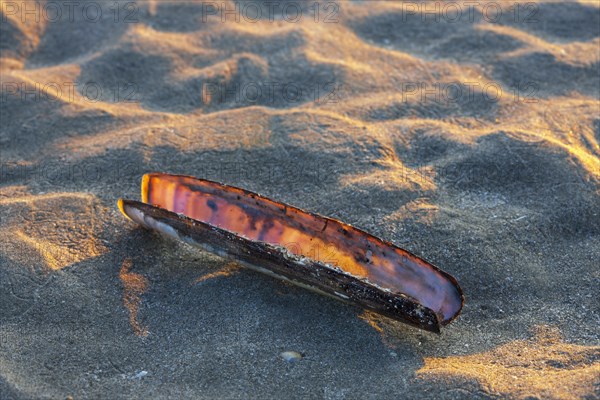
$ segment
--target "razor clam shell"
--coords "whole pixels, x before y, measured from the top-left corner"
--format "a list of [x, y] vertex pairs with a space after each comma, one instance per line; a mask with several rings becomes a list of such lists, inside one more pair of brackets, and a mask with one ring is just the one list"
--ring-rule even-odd
[[423, 306], [432, 309], [437, 315], [442, 326], [450, 322], [460, 313], [464, 300], [460, 286], [452, 276], [417, 256], [388, 242], [341, 221], [306, 211], [243, 189], [189, 176], [158, 173], [144, 174], [141, 184], [142, 201], [234, 233], [247, 239], [285, 247], [289, 253], [302, 257], [307, 257], [328, 265], [333, 265], [346, 273], [380, 288], [408, 296]]
[[394, 293], [371, 283], [364, 279], [360, 279], [334, 266], [325, 264], [306, 257], [294, 255], [281, 246], [276, 246], [263, 242], [250, 240], [228, 231], [165, 209], [136, 201], [119, 199], [119, 208], [130, 219], [147, 228], [221, 256], [232, 259], [258, 271], [289, 281], [299, 286], [310, 289], [359, 306], [427, 331], [440, 333], [440, 321], [434, 311], [418, 303], [415, 299], [400, 293]]

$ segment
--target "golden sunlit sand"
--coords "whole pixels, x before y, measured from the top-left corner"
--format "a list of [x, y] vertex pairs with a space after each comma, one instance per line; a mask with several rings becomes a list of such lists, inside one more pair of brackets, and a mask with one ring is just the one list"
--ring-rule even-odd
[[513, 341], [486, 352], [469, 355], [438, 358], [434, 357], [426, 357], [422, 368], [417, 371], [417, 375], [423, 379], [441, 379], [459, 377], [476, 380], [489, 393], [523, 399], [533, 396], [545, 398], [560, 399], [582, 398], [592, 393], [600, 378], [600, 346], [587, 346], [565, 343], [559, 331], [555, 328], [541, 326], [536, 328], [535, 336], [531, 339]]
[[148, 336], [148, 329], [140, 323], [140, 320], [138, 316], [141, 302], [142, 302], [141, 296], [145, 293], [149, 285], [148, 280], [144, 276], [134, 272], [131, 272], [132, 264], [132, 260], [129, 259], [124, 260], [119, 273], [119, 277], [123, 285], [123, 303], [129, 314], [129, 321], [134, 333], [138, 336]]

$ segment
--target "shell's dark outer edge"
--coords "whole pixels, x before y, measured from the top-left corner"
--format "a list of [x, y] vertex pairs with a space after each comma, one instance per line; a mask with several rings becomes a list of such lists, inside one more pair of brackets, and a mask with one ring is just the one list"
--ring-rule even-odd
[[206, 223], [189, 218], [158, 207], [131, 200], [122, 200], [122, 209], [127, 215], [131, 215], [130, 208], [141, 212], [146, 222], [141, 223], [152, 230], [151, 224], [147, 223], [147, 217], [172, 227], [181, 240], [189, 244], [199, 243], [218, 250], [220, 255], [224, 255], [251, 265], [259, 266], [289, 279], [321, 290], [341, 300], [345, 300], [391, 318], [430, 332], [440, 333], [440, 322], [434, 311], [420, 304], [410, 297], [393, 293], [382, 289], [341, 271], [307, 258], [301, 258], [291, 255], [282, 248], [265, 243], [250, 240]]
[[[245, 189], [206, 179], [201, 179], [190, 175], [162, 173], [156, 172], [146, 173], [145, 176], [159, 175], [169, 175], [175, 177], [181, 177], [208, 182], [219, 186], [224, 190], [228, 190], [232, 189], [241, 191], [247, 195], [261, 199], [265, 199], [282, 205], [289, 209], [293, 209], [298, 211], [326, 221], [335, 221], [347, 229], [351, 229], [358, 233], [374, 237], [378, 241], [383, 245], [399, 249], [403, 252], [410, 256], [423, 261], [450, 281], [456, 288], [459, 294], [461, 303], [459, 308], [452, 318], [446, 320], [436, 317], [437, 331], [439, 334], [439, 326], [444, 326], [455, 320], [461, 314], [465, 299], [463, 291], [456, 278], [452, 275], [433, 264], [427, 261], [407, 250], [399, 247], [387, 240], [376, 237], [365, 231], [352, 225], [336, 219], [318, 214], [313, 212], [304, 210], [294, 206], [273, 200], [259, 193], [253, 192]], [[202, 223], [201, 221], [192, 220], [197, 223]], [[211, 227], [216, 228], [209, 224], [206, 224]], [[141, 204], [147, 204], [142, 202]]]

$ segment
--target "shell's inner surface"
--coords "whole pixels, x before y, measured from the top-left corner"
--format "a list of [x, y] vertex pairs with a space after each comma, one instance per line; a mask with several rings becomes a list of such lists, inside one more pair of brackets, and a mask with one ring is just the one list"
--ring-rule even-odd
[[284, 247], [291, 253], [332, 265], [360, 279], [365, 279], [381, 288], [409, 296], [422, 305], [434, 311], [442, 324], [449, 322], [458, 314], [462, 306], [462, 294], [452, 277], [412, 254], [341, 222], [305, 212], [296, 208], [276, 202], [245, 190], [191, 177], [165, 174], [146, 174], [142, 182], [142, 201], [234, 233], [247, 239]]

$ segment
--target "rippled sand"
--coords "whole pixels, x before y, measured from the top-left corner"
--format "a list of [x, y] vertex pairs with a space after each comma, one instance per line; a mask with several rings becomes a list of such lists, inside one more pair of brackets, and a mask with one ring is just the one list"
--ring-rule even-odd
[[[59, 2], [2, 1], [0, 9], [0, 398], [322, 398], [528, 398], [599, 397], [600, 169], [600, 7], [594, 2], [527, 2], [431, 3], [377, 1], [303, 3], [233, 2], [82, 2], [70, 10]], [[288, 285], [151, 234], [126, 221], [116, 209], [117, 197], [138, 198], [141, 174], [151, 171], [189, 174], [246, 188], [294, 205], [348, 222], [408, 249], [458, 277], [467, 299], [462, 315], [438, 337]], [[290, 364], [279, 356], [283, 351], [296, 351], [304, 357]]]

